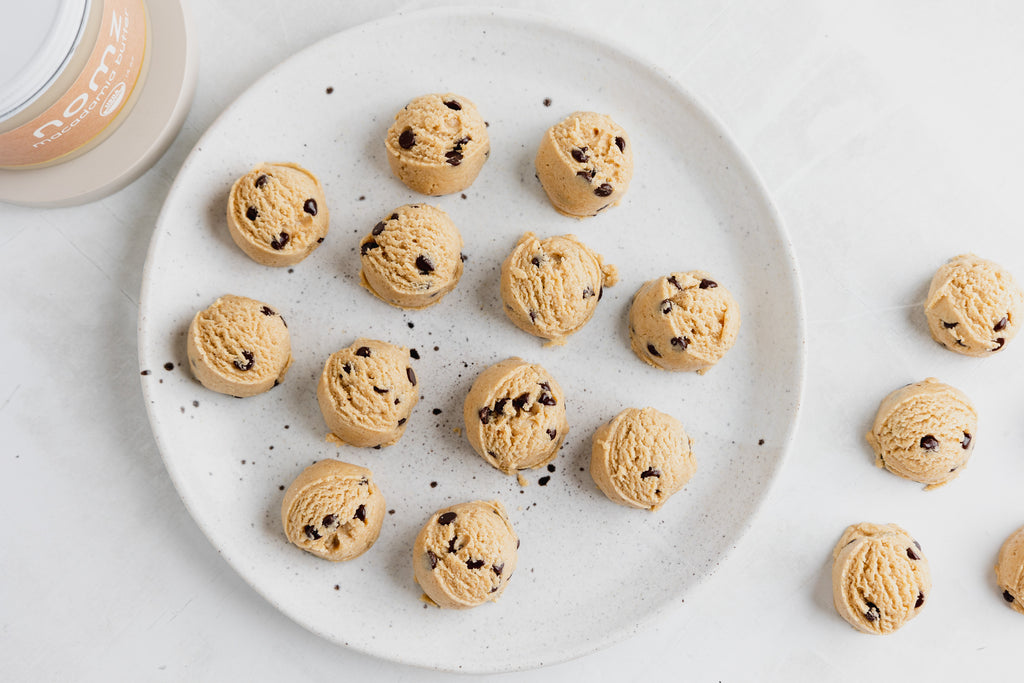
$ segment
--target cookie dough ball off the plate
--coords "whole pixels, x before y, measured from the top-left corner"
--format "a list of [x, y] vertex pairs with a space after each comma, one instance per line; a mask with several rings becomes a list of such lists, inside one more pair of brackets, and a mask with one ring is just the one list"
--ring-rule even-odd
[[1024, 606], [1021, 601], [1024, 600], [1024, 526], [1007, 539], [1001, 547], [995, 569], [999, 587], [1003, 590], [1002, 597], [1016, 611], [1024, 613]]
[[327, 458], [308, 467], [288, 486], [282, 503], [281, 514], [285, 534], [294, 545], [321, 558], [333, 561], [351, 560], [367, 551], [377, 541], [385, 514], [385, 499], [373, 480], [371, 471], [365, 468]]
[[540, 240], [531, 232], [527, 232], [501, 266], [501, 296], [506, 314], [517, 327], [533, 335], [550, 340], [557, 344], [564, 343], [566, 337], [577, 331], [591, 319], [606, 286], [613, 286], [618, 280], [617, 267], [605, 263], [600, 255], [591, 250], [573, 235], [566, 235]]
[[881, 525], [862, 523], [848, 527], [833, 550], [832, 586], [835, 607], [839, 614], [857, 630], [870, 634], [887, 634], [896, 631], [920, 612], [931, 592], [931, 578], [929, 565], [918, 543], [905, 530], [894, 524]]
[[627, 190], [633, 174], [632, 146], [626, 132], [608, 116], [592, 112], [575, 112], [545, 132], [535, 158], [537, 176], [551, 203], [558, 212], [571, 217], [588, 217], [620, 202]]
[[982, 357], [1001, 350], [1018, 332], [1024, 312], [1024, 292], [1009, 272], [997, 264], [970, 254], [955, 257], [939, 268], [932, 280], [925, 305], [925, 311], [932, 337], [948, 349], [969, 356]]
[[929, 378], [923, 381], [905, 386], [891, 393], [881, 402], [872, 427], [866, 438], [876, 455], [876, 464], [899, 476], [927, 485], [926, 489], [936, 488], [954, 479], [966, 465], [973, 451], [977, 425], [977, 414], [969, 399], [960, 391], [933, 378]]
[[644, 409], [631, 408], [624, 410], [599, 428], [593, 436], [590, 466], [590, 472], [599, 489], [612, 501], [625, 506], [644, 509], [657, 510], [689, 481], [696, 471], [696, 462], [691, 441], [680, 422], [673, 417], [649, 407]]
[[290, 337], [285, 321], [275, 309], [259, 301], [244, 297], [229, 295], [217, 299], [211, 306], [195, 315], [189, 327], [187, 338], [187, 354], [191, 370], [198, 381], [207, 388], [217, 392], [238, 397], [248, 397], [267, 391], [282, 381], [292, 361]]
[[721, 359], [736, 341], [741, 321], [739, 307], [729, 290], [703, 270], [675, 273], [644, 283], [634, 296], [629, 315], [629, 326], [631, 345], [637, 356], [649, 364], [662, 369], [678, 371], [695, 371], [702, 374]]
[[380, 341], [360, 338], [351, 345], [332, 354], [325, 363], [317, 388], [317, 396], [322, 414], [331, 433], [327, 439], [359, 447], [384, 446], [397, 442], [404, 433], [408, 419], [419, 398], [416, 376], [410, 364], [409, 349]]
[[456, 286], [463, 272], [462, 249], [463, 243], [460, 233], [445, 211], [425, 204], [414, 204], [399, 207], [378, 223], [361, 241], [360, 250], [362, 267], [360, 275], [363, 286], [384, 301], [395, 306], [408, 309], [424, 308], [439, 301]]
[[414, 543], [413, 562], [415, 579], [431, 602], [442, 608], [465, 609], [499, 599], [516, 567], [519, 542], [500, 502], [475, 501], [451, 506], [435, 512], [421, 530]]
[[392, 172], [412, 190], [433, 196], [459, 192], [469, 187], [475, 180], [489, 154], [490, 146], [485, 122], [473, 102], [463, 96], [449, 93], [426, 95], [416, 98], [396, 114], [394, 122], [387, 132], [385, 141], [387, 156]]
[[565, 401], [562, 389], [550, 374], [540, 365], [529, 363], [519, 358], [509, 358], [487, 368], [478, 376], [465, 400], [463, 413], [467, 436], [473, 448], [485, 461], [506, 474], [514, 474], [517, 470], [536, 468], [546, 464], [555, 458], [569, 428], [565, 410]]
[[230, 193], [227, 211], [229, 233], [239, 248], [257, 263], [278, 267], [295, 265], [304, 259], [323, 242], [329, 228], [329, 213], [323, 189], [315, 176], [306, 169], [291, 163], [266, 163], [259, 165], [235, 182]]

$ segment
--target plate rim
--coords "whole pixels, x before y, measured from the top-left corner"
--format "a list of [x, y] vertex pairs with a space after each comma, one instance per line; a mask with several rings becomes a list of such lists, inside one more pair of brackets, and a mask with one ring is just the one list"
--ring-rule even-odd
[[[214, 119], [195, 143], [176, 174], [157, 217], [143, 267], [137, 326], [139, 367], [143, 369], [143, 358], [149, 339], [145, 326], [150, 307], [151, 271], [168, 216], [169, 199], [176, 195], [187, 173], [201, 155], [201, 149], [207, 138], [234, 109], [237, 103], [263, 82], [273, 80], [293, 62], [310, 51], [321, 49], [323, 44], [363, 31], [379, 31], [420, 18], [488, 18], [502, 23], [513, 22], [571, 36], [628, 62], [635, 68], [645, 70], [682, 96], [710, 130], [718, 133], [718, 143], [731, 155], [748, 181], [750, 189], [775, 227], [786, 257], [791, 278], [794, 313], [795, 364], [792, 371], [796, 386], [789, 426], [762, 492], [749, 514], [741, 523], [731, 545], [723, 551], [716, 566], [694, 580], [687, 591], [700, 590], [723, 563], [728, 562], [748, 534], [776, 487], [798, 432], [806, 387], [807, 347], [805, 298], [797, 255], [788, 230], [759, 172], [721, 119], [694, 93], [659, 65], [641, 56], [620, 41], [585, 30], [567, 28], [550, 16], [526, 10], [499, 8], [445, 6], [397, 12], [332, 33], [290, 55], [247, 85]], [[639, 619], [605, 632], [572, 651], [543, 661], [536, 657], [524, 656], [522, 661], [511, 666], [446, 666], [402, 656], [400, 651], [341, 642], [303, 621], [257, 586], [243, 570], [241, 563], [216, 543], [182, 491], [182, 475], [166, 456], [167, 446], [152, 407], [150, 384], [140, 377], [144, 404], [151, 431], [162, 461], [179, 497], [193, 521], [216, 551], [236, 574], [260, 596], [291, 621], [328, 642], [364, 655], [405, 665], [444, 672], [490, 674], [529, 670], [577, 659], [635, 636], [669, 614], [676, 601], [666, 600], [654, 606]]]

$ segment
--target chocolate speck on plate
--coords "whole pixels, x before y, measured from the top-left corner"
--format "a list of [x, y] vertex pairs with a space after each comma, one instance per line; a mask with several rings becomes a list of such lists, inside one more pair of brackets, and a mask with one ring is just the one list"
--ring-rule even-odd
[[438, 484], [438, 482], [436, 481], [431, 481], [430, 483], [430, 487], [432, 488], [436, 488]]
[[173, 371], [174, 367], [175, 367], [173, 362], [166, 362], [163, 367], [167, 371]]
[[552, 102], [551, 98], [547, 97], [543, 99], [543, 105], [546, 107], [550, 107], [552, 103]]
[[550, 476], [546, 475], [541, 477], [538, 480], [538, 484], [541, 486], [546, 486], [549, 482], [551, 478]]

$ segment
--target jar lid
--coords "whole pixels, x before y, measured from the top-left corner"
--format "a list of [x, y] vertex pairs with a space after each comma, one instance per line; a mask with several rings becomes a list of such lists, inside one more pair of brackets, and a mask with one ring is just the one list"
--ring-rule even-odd
[[29, 104], [57, 78], [68, 62], [82, 36], [92, 0], [33, 0], [9, 3], [4, 8], [4, 21], [0, 23], [0, 121], [10, 117]]

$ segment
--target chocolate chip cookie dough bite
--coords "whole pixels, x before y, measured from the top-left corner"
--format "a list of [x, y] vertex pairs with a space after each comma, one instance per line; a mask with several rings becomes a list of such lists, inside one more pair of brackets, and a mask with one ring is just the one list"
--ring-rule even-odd
[[442, 608], [466, 609], [499, 599], [516, 567], [519, 541], [500, 501], [475, 501], [451, 506], [435, 512], [420, 531], [414, 543], [413, 554], [414, 577], [430, 601]]
[[309, 171], [296, 164], [288, 163], [264, 163], [258, 165], [235, 182], [230, 191], [227, 212], [229, 233], [240, 249], [256, 262], [263, 265], [279, 267], [295, 265], [304, 259], [323, 242], [329, 227], [329, 213], [323, 189], [317, 178]]
[[1017, 334], [1024, 311], [1024, 291], [1007, 270], [994, 262], [969, 254], [955, 257], [938, 269], [932, 280], [925, 305], [925, 312], [932, 337], [949, 350], [969, 356], [985, 357], [1002, 350]]
[[486, 368], [474, 382], [465, 400], [463, 413], [467, 436], [472, 447], [485, 461], [505, 474], [514, 474], [519, 470], [536, 468], [546, 464], [555, 458], [569, 428], [566, 415], [564, 394], [560, 386], [544, 368], [517, 358], [510, 358]]
[[563, 344], [568, 336], [579, 330], [591, 319], [603, 294], [604, 287], [612, 286], [618, 282], [618, 272], [615, 266], [605, 263], [602, 257], [590, 249], [574, 235], [563, 235], [540, 240], [531, 232], [526, 232], [502, 264], [500, 291], [505, 313], [518, 328], [556, 344]]
[[1024, 568], [1024, 526], [1007, 538], [1000, 549], [995, 569], [997, 582], [1002, 592], [1003, 599], [1016, 611], [1024, 614]]
[[372, 472], [365, 468], [328, 458], [309, 466], [298, 475], [285, 492], [281, 508], [281, 516], [285, 534], [291, 543], [312, 554], [331, 561], [346, 561], [362, 555], [377, 541], [386, 511], [384, 497], [374, 482]]
[[411, 366], [409, 349], [385, 342], [360, 338], [351, 345], [332, 354], [325, 363], [317, 388], [317, 396], [321, 411], [330, 432], [327, 439], [358, 447], [374, 447], [391, 445], [398, 441], [404, 433], [410, 415], [419, 398], [416, 376]]
[[929, 565], [918, 543], [905, 530], [894, 524], [881, 525], [862, 523], [848, 527], [833, 550], [832, 582], [834, 605], [838, 613], [857, 630], [869, 634], [888, 634], [897, 630], [919, 614], [930, 594], [932, 585]]
[[226, 295], [195, 315], [187, 333], [186, 349], [190, 367], [195, 378], [208, 389], [240, 398], [253, 396], [267, 391], [282, 381], [292, 361], [290, 337], [286, 323], [277, 310], [262, 302], [245, 297]]
[[977, 413], [967, 396], [957, 389], [931, 377], [922, 381], [907, 385], [890, 393], [880, 404], [871, 431], [865, 436], [876, 455], [876, 465], [887, 469], [897, 475], [926, 485], [926, 490], [937, 488], [957, 477], [964, 468], [973, 452], [977, 430]]
[[591, 112], [575, 112], [546, 131], [541, 140], [535, 159], [535, 165], [537, 176], [553, 207], [562, 214], [579, 218], [592, 216], [620, 202], [628, 189], [633, 173], [632, 145], [625, 130], [607, 115]]
[[697, 468], [691, 440], [678, 420], [653, 408], [648, 407], [642, 409], [628, 408], [601, 426], [593, 435], [590, 465], [590, 472], [599, 489], [612, 501], [625, 506], [656, 511], [691, 479]]
[[629, 314], [629, 327], [631, 347], [640, 359], [658, 368], [676, 371], [695, 371], [702, 374], [723, 358], [736, 341], [741, 321], [739, 306], [727, 288], [705, 271], [674, 272], [673, 274], [646, 282], [634, 295]]
[[447, 212], [424, 203], [400, 206], [375, 225], [361, 241], [360, 250], [362, 268], [360, 274], [361, 284], [380, 299], [394, 306], [409, 309], [425, 308], [439, 301], [456, 286], [463, 273], [462, 249], [463, 239]]
[[490, 147], [486, 125], [475, 104], [466, 97], [452, 93], [425, 95], [414, 99], [395, 115], [395, 120], [386, 135], [385, 144], [388, 161], [394, 175], [414, 191], [434, 196], [463, 191], [473, 183], [489, 155]]

